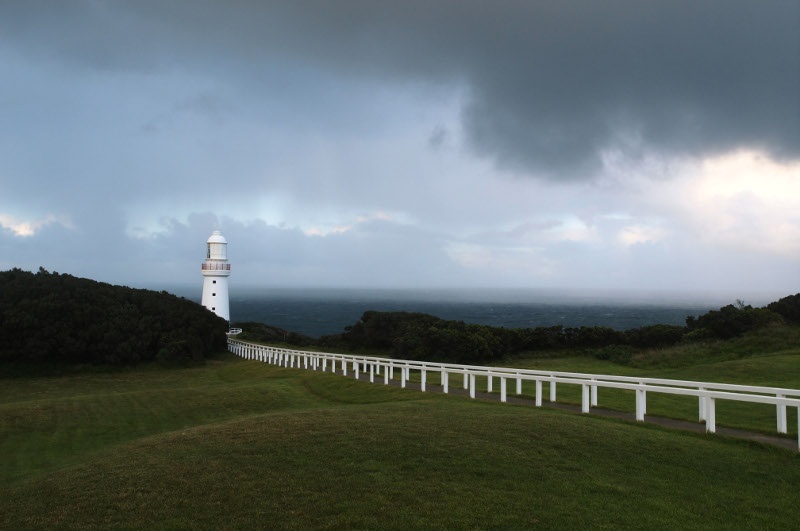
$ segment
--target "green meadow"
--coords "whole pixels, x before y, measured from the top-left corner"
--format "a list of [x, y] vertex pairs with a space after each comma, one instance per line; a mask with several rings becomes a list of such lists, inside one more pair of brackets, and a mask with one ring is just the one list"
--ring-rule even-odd
[[[199, 366], [178, 369], [149, 365], [135, 368], [66, 372], [45, 377], [17, 374], [4, 376], [0, 390], [0, 527], [7, 529], [76, 528], [531, 528], [622, 527], [649, 528], [791, 528], [797, 525], [800, 458], [796, 452], [723, 437], [696, 434], [549, 409], [507, 405], [369, 383], [331, 374], [278, 367], [225, 355]], [[722, 362], [712, 370], [701, 364], [693, 374], [721, 370], [751, 374], [790, 370], [797, 353]], [[550, 360], [559, 370], [582, 370], [579, 359]]]

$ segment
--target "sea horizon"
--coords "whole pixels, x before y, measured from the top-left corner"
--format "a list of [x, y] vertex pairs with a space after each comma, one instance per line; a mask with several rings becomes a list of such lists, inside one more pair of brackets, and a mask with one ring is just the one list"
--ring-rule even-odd
[[[507, 328], [530, 328], [561, 325], [567, 327], [600, 326], [623, 330], [658, 324], [683, 325], [689, 315], [696, 316], [740, 300], [757, 308], [787, 295], [742, 293], [734, 298], [722, 292], [640, 290], [525, 288], [356, 288], [245, 286], [232, 284], [230, 288], [231, 322], [258, 322], [313, 337], [342, 333], [346, 327], [355, 324], [366, 311], [402, 311], [426, 313], [444, 319]], [[164, 290], [200, 302], [201, 286], [180, 285]]]

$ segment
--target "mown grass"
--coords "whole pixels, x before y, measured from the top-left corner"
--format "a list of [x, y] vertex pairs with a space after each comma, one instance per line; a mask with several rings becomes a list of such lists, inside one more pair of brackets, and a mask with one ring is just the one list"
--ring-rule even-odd
[[800, 485], [800, 458], [795, 453], [754, 444], [548, 410], [472, 401], [460, 397], [418, 392], [309, 371], [287, 369], [229, 357], [187, 370], [140, 369], [46, 378], [4, 379], [0, 414], [0, 528], [104, 527], [212, 528], [526, 528], [530, 527], [743, 528], [792, 528], [796, 523], [796, 493]]

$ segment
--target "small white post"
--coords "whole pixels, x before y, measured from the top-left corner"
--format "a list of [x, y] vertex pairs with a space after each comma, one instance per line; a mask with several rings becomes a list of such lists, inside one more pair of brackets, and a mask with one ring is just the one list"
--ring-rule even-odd
[[645, 398], [645, 394], [644, 390], [638, 389], [636, 391], [636, 420], [640, 422], [644, 422], [645, 413], [644, 402]]
[[464, 372], [463, 379], [463, 387], [464, 389], [468, 389], [469, 385], [468, 384], [468, 376], [467, 372]]
[[345, 359], [343, 357], [341, 362], [343, 375], [346, 376], [347, 374], [347, 363]]
[[504, 377], [500, 377], [500, 386], [501, 402], [505, 403], [506, 401], [506, 378]]
[[374, 383], [374, 364], [370, 363], [369, 365], [370, 371], [370, 383]]
[[555, 380], [551, 380], [550, 383], [550, 402], [556, 402], [556, 384]]
[[592, 385], [591, 388], [591, 406], [595, 408], [598, 404], [598, 390], [597, 385]]
[[394, 367], [392, 362], [390, 362], [389, 377], [391, 379], [395, 378], [394, 377]]
[[426, 386], [427, 372], [425, 368], [420, 369], [421, 379], [421, 392], [425, 392], [426, 390]]
[[716, 428], [715, 421], [715, 398], [711, 397], [706, 397], [706, 433], [715, 433]]
[[[327, 357], [324, 357], [322, 363], [322, 372], [326, 372], [327, 368]], [[335, 370], [334, 371], [335, 373]]]
[[449, 376], [445, 370], [443, 368], [442, 373], [442, 383], [443, 391], [446, 395], [447, 394], [449, 390]]
[[535, 385], [536, 389], [535, 394], [535, 403], [536, 407], [541, 407], [542, 405], [542, 381], [540, 380], [535, 380]]
[[493, 391], [493, 379], [491, 373], [487, 373], [487, 392], [490, 393]]
[[[777, 429], [778, 433], [783, 434], [787, 434], [787, 410], [785, 404], [776, 404], [777, 422]], [[786, 395], [779, 394], [775, 396], [778, 398], [784, 398]]]
[[[646, 415], [647, 408], [646, 397], [646, 391], [642, 388], [641, 395], [641, 399], [642, 415]], [[639, 382], [640, 385], [645, 385], [644, 382]]]
[[406, 386], [406, 372], [405, 367], [401, 367], [401, 388], [405, 388]]
[[355, 379], [359, 379], [359, 364], [358, 362], [354, 360], [353, 363], [353, 368], [355, 376]]
[[384, 376], [384, 384], [387, 385], [389, 384], [389, 371], [387, 367], [384, 367], [384, 372], [383, 370]]
[[469, 377], [469, 392], [470, 398], [474, 399], [475, 397], [475, 389], [476, 385], [475, 380], [475, 374], [470, 374]]
[[[701, 395], [698, 401], [698, 407], [699, 421], [703, 423], [706, 419], [706, 397]], [[699, 386], [698, 391], [705, 391], [705, 389]]]
[[590, 397], [591, 393], [590, 386], [586, 384], [582, 384], [582, 413], [586, 414], [590, 412]]
[[518, 376], [516, 379], [516, 394], [521, 396], [522, 392], [522, 378]]

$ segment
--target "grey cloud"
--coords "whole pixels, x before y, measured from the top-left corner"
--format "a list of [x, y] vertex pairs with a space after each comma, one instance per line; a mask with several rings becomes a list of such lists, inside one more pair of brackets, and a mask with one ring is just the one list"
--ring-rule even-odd
[[[281, 80], [262, 76], [278, 63], [323, 70], [333, 76], [367, 77], [390, 82], [409, 80], [467, 85], [470, 97], [465, 104], [463, 121], [468, 141], [476, 151], [514, 169], [557, 177], [579, 177], [598, 171], [602, 150], [620, 150], [635, 158], [645, 148], [676, 155], [699, 155], [756, 146], [781, 159], [800, 157], [800, 32], [800, 4], [783, 0], [706, 2], [671, 0], [661, 2], [564, 0], [558, 2], [494, 1], [317, 2], [146, 2], [49, 4], [47, 11], [30, 3], [16, 4], [16, 17], [5, 8], [3, 30], [28, 46], [68, 56], [96, 68], [202, 68], [210, 74], [278, 84]], [[639, 143], [619, 142], [620, 128], [639, 139]]]

